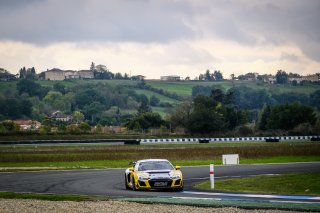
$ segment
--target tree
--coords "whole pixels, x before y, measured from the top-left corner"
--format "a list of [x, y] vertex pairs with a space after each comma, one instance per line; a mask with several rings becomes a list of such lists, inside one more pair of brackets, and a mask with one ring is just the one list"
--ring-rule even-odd
[[54, 82], [53, 88], [54, 90], [61, 93], [62, 94], [66, 94], [66, 89], [64, 85], [60, 82], [56, 82], [55, 84]]
[[77, 92], [75, 96], [75, 102], [76, 106], [80, 109], [83, 109], [84, 106], [88, 104], [86, 103], [98, 102], [102, 104], [105, 104], [106, 100], [101, 94], [101, 91], [96, 90], [98, 89], [93, 89], [89, 88]]
[[221, 72], [216, 70], [215, 70], [213, 74], [215, 81], [222, 81], [223, 80], [223, 76]]
[[318, 90], [310, 94], [310, 105], [316, 107], [317, 107], [318, 110], [320, 110], [320, 90]]
[[279, 70], [278, 69], [276, 76], [276, 80], [278, 84], [286, 84], [288, 81], [288, 75], [285, 71]]
[[96, 70], [94, 62], [92, 62], [90, 67], [90, 71], [93, 72], [97, 71]]
[[116, 73], [114, 78], [117, 79], [123, 79], [123, 78], [122, 74], [118, 72], [119, 73]]
[[205, 75], [204, 73], [205, 80], [210, 81], [212, 80], [210, 72], [210, 70], [206, 70]]
[[146, 129], [144, 130], [151, 128], [159, 128], [162, 126], [167, 126], [167, 124], [161, 117], [158, 113], [148, 112], [144, 112], [146, 113], [138, 114], [127, 123], [126, 126], [130, 129]]
[[78, 126], [78, 128], [79, 128], [81, 132], [87, 133], [91, 131], [91, 128], [89, 124], [85, 122], [81, 122]]
[[76, 122], [78, 124], [82, 121], [84, 120], [84, 115], [79, 111], [74, 111], [72, 117], [73, 115], [73, 118]]
[[26, 78], [27, 72], [25, 67], [24, 67], [20, 69], [19, 74], [20, 78]]
[[91, 122], [94, 122], [98, 115], [99, 114], [101, 114], [104, 109], [104, 107], [101, 103], [97, 102], [93, 102], [88, 105], [85, 105], [85, 107], [83, 109], [84, 112], [86, 117], [88, 118], [86, 119], [91, 119]]
[[183, 128], [187, 128], [188, 126], [188, 124], [193, 107], [193, 103], [190, 101], [184, 101], [184, 102], [178, 105], [174, 111], [170, 114], [170, 118], [169, 119], [173, 128], [181, 127]]
[[219, 104], [218, 102], [213, 99], [215, 98], [205, 96], [203, 95], [198, 95], [194, 100], [194, 106], [193, 110], [190, 115], [190, 117], [188, 121], [188, 130], [192, 133], [196, 133], [207, 134], [219, 131], [225, 128], [226, 124], [224, 120], [224, 118], [221, 112], [217, 108]]
[[152, 106], [156, 106], [160, 103], [160, 99], [153, 95], [150, 97], [150, 105]]
[[29, 79], [36, 79], [37, 78], [35, 69], [33, 66], [32, 68], [28, 68], [26, 72], [26, 78]]
[[17, 84], [17, 88], [18, 92], [20, 95], [24, 93], [30, 94], [28, 95], [31, 96], [37, 96], [41, 99], [46, 95], [49, 90], [48, 88], [43, 87], [39, 84], [33, 81], [34, 80], [26, 79], [21, 79]]
[[271, 108], [269, 105], [265, 107], [262, 112], [258, 127], [259, 127], [260, 130], [265, 130], [267, 129], [267, 125], [271, 112]]
[[309, 123], [312, 125], [316, 123], [317, 119], [315, 114], [313, 108], [297, 103], [292, 103], [294, 104], [277, 105], [271, 108], [271, 110], [269, 118], [267, 122], [267, 129], [277, 129], [288, 130], [292, 129], [298, 125], [304, 123]]

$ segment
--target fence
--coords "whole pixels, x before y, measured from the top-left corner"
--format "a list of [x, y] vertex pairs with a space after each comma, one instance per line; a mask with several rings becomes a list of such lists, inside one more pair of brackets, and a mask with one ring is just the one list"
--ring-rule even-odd
[[283, 141], [298, 141], [313, 140], [317, 141], [320, 140], [320, 136], [281, 136], [277, 137], [244, 137], [224, 138], [172, 138], [152, 139], [141, 139], [141, 143], [143, 144], [150, 143], [173, 143], [194, 142], [200, 142], [204, 141], [215, 142], [243, 142], [264, 141], [272, 141], [276, 140]]

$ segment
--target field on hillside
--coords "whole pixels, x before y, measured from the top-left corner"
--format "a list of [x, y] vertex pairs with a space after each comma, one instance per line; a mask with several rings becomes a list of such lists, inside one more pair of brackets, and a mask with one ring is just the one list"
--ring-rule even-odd
[[[175, 93], [180, 96], [186, 97], [190, 97], [192, 94], [192, 88], [195, 86], [217, 86], [225, 89], [226, 90], [230, 89], [234, 85], [232, 85], [231, 81], [216, 82], [194, 81], [183, 81], [175, 82], [155, 80], [146, 80], [146, 84], [154, 88], [162, 89], [171, 93]], [[270, 92], [275, 93], [279, 93], [292, 92], [296, 93], [309, 94], [319, 89], [320, 89], [320, 86], [316, 85], [295, 86], [287, 85], [276, 85], [258, 84], [254, 82], [242, 81], [236, 81], [234, 86], [245, 86], [249, 87], [253, 89], [265, 89]], [[36, 81], [42, 86], [52, 88], [54, 84], [58, 82], [63, 84], [66, 88], [70, 88], [78, 84], [88, 84], [106, 83], [112, 86], [133, 86], [137, 85], [138, 81], [124, 80], [73, 80], [71, 81]], [[138, 89], [133, 89], [139, 94], [144, 94], [150, 97], [154, 95], [159, 98], [163, 102], [168, 102], [174, 104], [180, 103], [175, 100], [156, 93], [151, 91], [146, 90], [142, 90], [137, 88]], [[15, 91], [17, 81], [13, 81], [11, 82], [0, 82], [0, 93], [3, 94], [9, 91]]]
[[[216, 86], [224, 88], [225, 91], [229, 89], [234, 86], [231, 81], [215, 82], [183, 81], [177, 82], [159, 81], [151, 80], [145, 82], [155, 88], [162, 89], [172, 93], [175, 93], [182, 96], [192, 96], [192, 88], [195, 86]], [[292, 92], [296, 93], [309, 94], [319, 89], [320, 89], [319, 85], [294, 86], [289, 85], [278, 85], [258, 84], [254, 82], [244, 81], [236, 81], [235, 84], [236, 87], [241, 86], [246, 86], [253, 89], [257, 90], [261, 89], [265, 89], [270, 92], [275, 93], [281, 93]]]

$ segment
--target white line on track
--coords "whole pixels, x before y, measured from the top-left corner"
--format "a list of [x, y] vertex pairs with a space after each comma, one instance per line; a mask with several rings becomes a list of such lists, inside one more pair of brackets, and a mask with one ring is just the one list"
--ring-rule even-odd
[[[281, 175], [279, 174], [263, 174], [259, 175], [251, 175], [235, 176], [225, 176], [215, 177], [215, 179], [233, 178], [249, 177], [264, 176], [272, 176]], [[203, 180], [211, 178], [209, 177], [200, 177], [198, 178], [193, 178], [183, 179], [186, 180]]]
[[310, 196], [296, 196], [278, 195], [272, 195], [254, 194], [250, 194], [224, 193], [205, 192], [186, 191], [184, 191], [180, 193], [182, 193], [186, 194], [203, 195], [216, 196], [235, 197], [257, 198], [261, 198], [278, 199], [299, 200], [319, 200], [320, 202], [320, 197]]

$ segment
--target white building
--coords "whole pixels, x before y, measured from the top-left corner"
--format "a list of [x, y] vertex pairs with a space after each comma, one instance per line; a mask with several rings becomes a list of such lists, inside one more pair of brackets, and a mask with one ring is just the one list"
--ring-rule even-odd
[[181, 77], [176, 75], [172, 75], [168, 76], [161, 76], [161, 80], [164, 81], [180, 81], [181, 79]]

